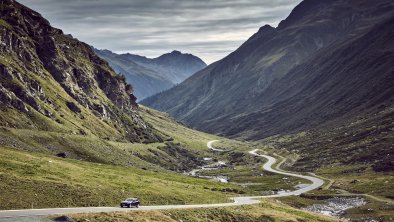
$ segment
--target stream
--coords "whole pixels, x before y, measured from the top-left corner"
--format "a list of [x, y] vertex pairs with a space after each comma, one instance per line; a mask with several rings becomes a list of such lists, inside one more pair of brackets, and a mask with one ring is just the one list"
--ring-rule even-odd
[[[186, 175], [187, 175], [200, 178], [210, 179], [221, 182], [226, 183], [228, 183], [229, 179], [228, 177], [219, 175], [215, 176], [206, 176], [198, 175], [199, 170], [200, 171], [207, 170], [214, 170], [222, 168], [226, 166], [226, 163], [223, 161], [219, 161], [217, 162], [205, 165], [197, 169], [194, 169], [186, 173]], [[205, 158], [203, 159], [207, 161], [212, 160], [209, 158]]]
[[318, 213], [329, 216], [333, 216], [338, 217], [342, 215], [346, 210], [364, 205], [367, 203], [363, 198], [357, 197], [335, 197], [324, 200], [325, 204], [314, 204], [302, 209], [309, 211]]

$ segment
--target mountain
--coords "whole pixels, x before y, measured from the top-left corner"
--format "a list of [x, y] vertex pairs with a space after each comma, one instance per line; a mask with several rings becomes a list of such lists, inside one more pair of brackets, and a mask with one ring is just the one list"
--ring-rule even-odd
[[358, 116], [373, 115], [381, 109], [393, 109], [394, 89], [393, 85], [394, 59], [393, 17], [394, 3], [389, 0], [375, 2], [367, 0], [335, 0], [323, 1], [305, 0], [298, 5], [284, 21], [276, 28], [265, 25], [233, 53], [197, 73], [172, 89], [146, 99], [141, 103], [159, 110], [168, 112], [178, 119], [195, 128], [227, 136], [258, 140], [274, 135], [291, 133], [344, 122]]
[[140, 65], [130, 60], [128, 60], [123, 57], [108, 50], [96, 50], [95, 51], [98, 56], [107, 61], [114, 70], [118, 73], [120, 73], [125, 76], [126, 80], [130, 83], [134, 85], [134, 94], [139, 100], [170, 88], [174, 85], [174, 83], [162, 76], [157, 72], [153, 70], [142, 65]]
[[132, 61], [138, 64], [149, 68], [161, 74], [161, 75], [175, 84], [179, 83], [198, 71], [206, 67], [206, 63], [199, 58], [191, 54], [185, 54], [175, 50], [170, 53], [164, 54], [156, 58], [150, 59], [142, 56], [130, 54], [129, 53], [120, 55], [120, 56], [129, 61]]
[[12, 0], [1, 0], [0, 17], [0, 105], [0, 126], [6, 129], [33, 129], [37, 131], [55, 132], [79, 135], [92, 136], [118, 141], [141, 142], [155, 142], [161, 139], [147, 123], [141, 118], [132, 86], [126, 83], [124, 77], [116, 74], [107, 63], [96, 55], [89, 45], [81, 42], [69, 35], [65, 35], [61, 30], [51, 27], [50, 23], [38, 13]]
[[110, 66], [117, 72], [123, 74], [128, 82], [134, 85], [136, 97], [140, 100], [166, 90], [181, 82], [193, 74], [207, 66], [200, 58], [190, 54], [184, 54], [178, 51], [174, 51], [170, 53], [164, 54], [156, 58], [151, 59], [146, 57], [130, 54], [117, 54], [107, 50], [101, 50], [95, 49], [95, 52], [102, 58], [109, 62]]

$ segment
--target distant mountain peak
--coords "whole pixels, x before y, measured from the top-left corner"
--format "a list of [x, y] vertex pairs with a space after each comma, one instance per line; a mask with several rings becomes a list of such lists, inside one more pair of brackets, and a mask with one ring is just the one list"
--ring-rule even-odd
[[170, 54], [183, 54], [183, 53], [177, 50], [173, 50]]
[[107, 50], [96, 50], [96, 52], [99, 56], [108, 61], [112, 68], [121, 73], [124, 74], [127, 80], [134, 85], [135, 93], [138, 99], [143, 99], [165, 90], [181, 82], [196, 72], [208, 66], [199, 58], [191, 54], [186, 54], [176, 50], [162, 55], [156, 58], [147, 58], [147, 57], [129, 53], [121, 54], [117, 54]]
[[258, 32], [261, 33], [259, 32], [264, 32], [273, 30], [276, 29], [271, 26], [267, 24], [261, 27], [260, 28]]
[[140, 55], [129, 53], [131, 52], [126, 52], [128, 53], [121, 54], [119, 55], [123, 55], [137, 57], [147, 59], [148, 59], [148, 57]]
[[156, 59], [158, 59], [169, 56], [174, 57], [178, 57], [193, 58], [203, 61], [200, 58], [192, 54], [188, 53], [181, 53], [183, 52], [176, 50], [174, 50], [169, 53], [166, 53], [157, 57]]
[[327, 0], [323, 1], [309, 0], [304, 0], [298, 5], [294, 8], [286, 19], [281, 21], [278, 26], [279, 29], [285, 28], [290, 26], [298, 22], [305, 17], [310, 16], [314, 16], [318, 14], [319, 11], [320, 13], [320, 8], [324, 7], [325, 8], [329, 7], [329, 5], [332, 5], [335, 0]]

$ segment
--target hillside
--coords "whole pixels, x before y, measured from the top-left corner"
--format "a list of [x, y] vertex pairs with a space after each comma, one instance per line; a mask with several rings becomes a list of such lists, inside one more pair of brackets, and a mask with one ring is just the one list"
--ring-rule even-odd
[[393, 108], [388, 109], [382, 109], [373, 115], [365, 116], [359, 116], [352, 121], [342, 122], [338, 122], [333, 126], [306, 131], [288, 135], [280, 135], [269, 137], [261, 141], [269, 146], [290, 151], [300, 156], [297, 162], [291, 166], [292, 169], [296, 168], [301, 171], [313, 171], [322, 166], [327, 167], [334, 165], [364, 165], [366, 168], [370, 166], [376, 172], [392, 172], [394, 168], [393, 155], [394, 148], [392, 142], [394, 139], [394, 124], [393, 120], [394, 112]]
[[77, 40], [68, 35], [64, 35], [61, 30], [51, 27], [48, 21], [43, 18], [36, 12], [12, 0], [1, 0], [0, 17], [0, 70], [1, 74], [0, 85], [0, 126], [9, 128], [26, 129], [64, 133], [69, 134], [94, 136], [118, 141], [141, 142], [156, 142], [162, 140], [153, 131], [151, 127], [141, 118], [133, 91], [133, 87], [125, 82], [124, 78], [118, 75], [109, 67], [108, 63], [98, 57], [88, 45]]
[[140, 100], [166, 90], [179, 83], [198, 71], [206, 67], [206, 64], [199, 58], [190, 54], [184, 54], [178, 51], [172, 51], [174, 52], [164, 54], [156, 58], [151, 59], [146, 57], [130, 54], [117, 54], [107, 50], [101, 50], [95, 49], [97, 55], [109, 62], [110, 66], [117, 72], [125, 76], [127, 81], [136, 87], [134, 87], [136, 97]]
[[223, 59], [211, 65], [172, 89], [146, 99], [140, 103], [169, 113], [178, 119], [193, 127], [204, 131], [232, 137], [257, 140], [278, 134], [292, 133], [338, 123], [360, 115], [373, 115], [378, 111], [378, 107], [388, 108], [393, 106], [394, 89], [393, 84], [393, 49], [392, 16], [394, 9], [394, 2], [385, 0], [377, 2], [366, 1], [346, 1], [342, 0], [324, 1], [305, 0], [296, 7], [286, 19], [275, 28], [266, 25], [235, 51]]

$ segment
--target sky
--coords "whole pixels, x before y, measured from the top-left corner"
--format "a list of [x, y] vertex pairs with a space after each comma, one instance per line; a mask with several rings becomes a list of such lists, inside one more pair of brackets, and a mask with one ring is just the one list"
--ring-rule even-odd
[[117, 53], [129, 53], [141, 55], [152, 58], [176, 50], [186, 53], [191, 53], [201, 58], [208, 64], [221, 59], [236, 49], [261, 27], [266, 24], [276, 27], [280, 21], [286, 18], [291, 11], [301, 0], [19, 0], [19, 2], [41, 13], [54, 27], [62, 29], [66, 34], [71, 34], [76, 38], [100, 49], [108, 49]]

